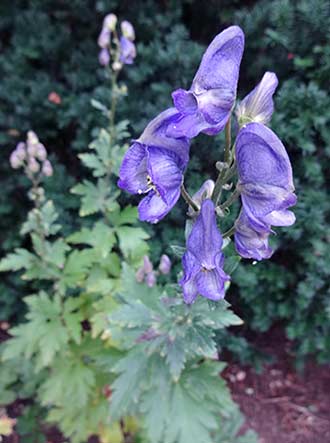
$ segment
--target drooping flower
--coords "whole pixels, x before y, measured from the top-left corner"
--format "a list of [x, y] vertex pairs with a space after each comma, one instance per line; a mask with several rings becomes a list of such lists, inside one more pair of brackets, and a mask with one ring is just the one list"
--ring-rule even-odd
[[244, 47], [244, 35], [241, 29], [237, 26], [231, 26], [216, 36], [207, 49], [203, 57], [199, 68], [196, 74], [189, 90], [178, 89], [172, 93], [174, 104], [180, 114], [180, 118], [168, 127], [168, 134], [174, 137], [178, 137], [185, 136], [189, 138], [195, 137], [198, 133], [203, 132], [210, 135], [214, 135], [221, 131], [226, 125], [235, 101], [240, 64]]
[[100, 34], [98, 38], [98, 44], [100, 48], [104, 49], [109, 47], [110, 43], [111, 33], [109, 29], [103, 27]]
[[266, 124], [269, 122], [274, 111], [273, 96], [278, 84], [278, 80], [276, 74], [271, 72], [266, 72], [259, 83], [240, 103], [237, 108], [236, 113], [237, 118], [240, 125], [241, 126], [247, 123], [254, 122]]
[[117, 23], [117, 17], [115, 14], [111, 13], [106, 16], [105, 17], [103, 23], [103, 29], [107, 29], [111, 31], [114, 31], [116, 27]]
[[[295, 215], [287, 209], [296, 204], [296, 197], [294, 189], [291, 164], [284, 146], [272, 130], [259, 123], [250, 123], [241, 129], [236, 141], [236, 155], [239, 181], [237, 186], [240, 191], [244, 213], [242, 225], [243, 229], [249, 228], [248, 236], [250, 237], [255, 231], [257, 237], [265, 239], [264, 234], [271, 231], [271, 226], [289, 226], [295, 222]], [[258, 253], [250, 257], [258, 259]]]
[[45, 160], [42, 166], [42, 173], [47, 177], [51, 177], [53, 174], [53, 168], [49, 160]]
[[193, 226], [187, 241], [187, 249], [183, 257], [183, 265], [184, 275], [180, 282], [183, 289], [183, 294], [185, 302], [189, 304], [194, 302], [198, 294], [215, 301], [224, 298], [225, 292], [225, 284], [230, 278], [223, 270], [224, 255], [221, 251], [223, 240], [216, 224], [216, 217], [214, 204], [209, 198], [202, 202], [201, 210]]
[[268, 243], [269, 236], [271, 232], [271, 228], [264, 228], [258, 230], [254, 229], [249, 219], [246, 215], [243, 209], [239, 217], [235, 223], [235, 247], [240, 256], [257, 260], [260, 260], [270, 258], [273, 252]]
[[180, 189], [183, 178], [183, 174], [189, 159], [189, 142], [187, 138], [180, 138], [176, 139], [168, 137], [166, 134], [167, 126], [176, 118], [177, 114], [175, 108], [170, 108], [159, 115], [153, 120], [149, 124], [138, 140], [135, 140], [127, 152], [124, 158], [120, 169], [118, 185], [121, 188], [133, 194], [148, 194], [143, 198], [138, 207], [140, 220], [156, 223], [166, 215], [176, 203], [180, 195]]
[[121, 63], [126, 64], [132, 64], [136, 55], [136, 48], [134, 43], [126, 37], [122, 36], [120, 39], [120, 55], [119, 59]]

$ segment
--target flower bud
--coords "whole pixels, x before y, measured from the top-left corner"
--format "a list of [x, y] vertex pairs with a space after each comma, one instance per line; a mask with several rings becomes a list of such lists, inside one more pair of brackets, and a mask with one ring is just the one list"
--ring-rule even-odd
[[140, 268], [139, 268], [135, 275], [136, 279], [136, 280], [138, 283], [142, 283], [144, 281], [145, 271], [144, 273], [144, 268], [142, 267]]
[[16, 147], [15, 151], [17, 156], [20, 160], [25, 160], [26, 156], [26, 146], [24, 142], [19, 142]]
[[156, 282], [156, 276], [155, 272], [151, 272], [147, 274], [145, 278], [145, 281], [148, 287], [152, 287], [155, 286]]
[[98, 43], [99, 47], [103, 48], [103, 49], [108, 47], [110, 43], [110, 32], [108, 28], [103, 28], [98, 38]]
[[[200, 209], [203, 200], [212, 198], [211, 197], [214, 189], [215, 184], [214, 181], [209, 179], [205, 181], [199, 190], [193, 195], [192, 199], [196, 204]], [[190, 206], [188, 210], [188, 215], [193, 216], [194, 212]]]
[[112, 65], [113, 70], [116, 71], [120, 71], [122, 68], [122, 63], [118, 62], [114, 62]]
[[111, 13], [104, 18], [103, 24], [103, 28], [107, 28], [111, 31], [114, 31], [116, 27], [117, 23], [117, 17], [115, 14]]
[[36, 156], [40, 161], [45, 161], [47, 157], [47, 153], [45, 148], [43, 144], [42, 143], [38, 143], [37, 147]]
[[49, 160], [45, 160], [42, 167], [42, 174], [46, 176], [47, 177], [49, 177], [53, 175], [53, 169], [51, 164]]
[[29, 171], [33, 173], [37, 173], [39, 171], [40, 167], [39, 163], [38, 163], [34, 157], [31, 157], [28, 162], [28, 167]]
[[135, 39], [135, 31], [133, 25], [129, 22], [125, 20], [121, 23], [121, 31], [123, 36], [132, 41], [136, 40]]
[[23, 163], [21, 159], [18, 157], [17, 152], [15, 149], [11, 154], [10, 157], [9, 162], [10, 160], [10, 164], [13, 169], [17, 169], [21, 167]]
[[169, 257], [167, 255], [163, 254], [161, 257], [159, 267], [159, 271], [163, 274], [165, 275], [169, 273], [171, 269], [171, 261]]
[[148, 256], [144, 256], [143, 261], [143, 269], [146, 274], [151, 273], [153, 270], [153, 266]]
[[102, 49], [99, 53], [99, 62], [102, 66], [106, 66], [109, 65], [110, 59], [110, 55], [108, 50], [106, 49]]
[[38, 152], [38, 144], [36, 143], [29, 143], [28, 141], [27, 146], [27, 151], [29, 156], [32, 157], [36, 157]]
[[27, 132], [27, 143], [32, 145], [40, 143], [39, 142], [39, 140], [35, 132], [31, 130]]

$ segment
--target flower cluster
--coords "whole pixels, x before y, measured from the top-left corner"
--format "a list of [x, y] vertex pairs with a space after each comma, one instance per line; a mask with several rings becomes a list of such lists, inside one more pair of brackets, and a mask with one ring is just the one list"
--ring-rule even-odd
[[23, 167], [28, 177], [32, 178], [37, 175], [40, 177], [43, 176], [50, 177], [53, 173], [53, 169], [51, 163], [47, 158], [47, 152], [44, 145], [39, 140], [36, 134], [32, 131], [28, 131], [26, 142], [19, 142], [10, 156], [10, 164], [12, 168], [17, 169]]
[[[178, 89], [172, 93], [174, 107], [166, 110], [152, 120], [138, 139], [133, 141], [122, 162], [118, 186], [133, 194], [145, 194], [139, 205], [139, 218], [155, 224], [170, 211], [182, 194], [189, 206], [187, 215], [192, 218], [193, 224], [187, 239], [187, 247], [183, 259], [183, 277], [180, 282], [186, 303], [192, 303], [199, 294], [211, 300], [224, 298], [226, 283], [230, 278], [223, 270], [224, 256], [222, 251], [223, 239], [217, 225], [217, 216], [223, 217], [239, 195], [243, 206], [234, 225], [224, 236], [234, 234], [236, 250], [240, 256], [257, 260], [269, 258], [273, 252], [268, 243], [273, 226], [289, 226], [295, 222], [294, 214], [287, 209], [296, 203], [290, 160], [282, 143], [273, 131], [267, 127], [274, 110], [273, 97], [278, 81], [274, 73], [266, 72], [260, 82], [237, 106], [234, 112], [239, 71], [244, 48], [244, 34], [238, 26], [231, 26], [215, 37], [206, 51], [189, 90]], [[226, 127], [226, 143], [224, 161], [217, 162], [218, 176], [217, 181], [207, 180], [196, 194], [190, 197], [183, 185], [184, 174], [188, 163], [191, 139], [201, 133], [216, 135]], [[225, 202], [221, 202], [222, 190], [231, 190], [233, 183], [229, 183], [237, 174], [238, 180], [235, 189]], [[231, 143], [231, 117], [236, 117], [238, 129], [235, 142]]]
[[161, 257], [159, 265], [158, 270], [154, 270], [153, 265], [150, 260], [149, 256], [144, 256], [143, 261], [143, 266], [140, 267], [136, 273], [136, 280], [141, 283], [144, 282], [150, 287], [152, 287], [156, 285], [158, 275], [161, 274], [165, 275], [170, 273], [171, 267], [171, 261], [167, 255], [163, 254]]
[[102, 29], [98, 39], [98, 44], [101, 49], [99, 53], [99, 61], [102, 66], [108, 66], [112, 58], [112, 67], [114, 71], [118, 71], [122, 68], [123, 64], [132, 64], [136, 55], [136, 48], [134, 43], [135, 37], [135, 32], [131, 23], [125, 20], [121, 22], [120, 26], [121, 30], [121, 35], [118, 35], [117, 28], [117, 18], [115, 14], [108, 14], [104, 19]]

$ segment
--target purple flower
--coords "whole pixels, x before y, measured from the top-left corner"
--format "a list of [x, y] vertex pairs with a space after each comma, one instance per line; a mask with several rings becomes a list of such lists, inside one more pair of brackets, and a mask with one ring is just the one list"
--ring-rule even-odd
[[126, 64], [132, 64], [134, 59], [136, 56], [136, 51], [135, 44], [127, 38], [123, 36], [120, 39], [120, 57], [119, 59], [121, 63]]
[[271, 228], [266, 228], [257, 230], [253, 228], [253, 226], [249, 220], [243, 209], [238, 219], [235, 223], [235, 245], [236, 249], [240, 256], [247, 258], [252, 258], [256, 260], [260, 260], [270, 258], [273, 252], [271, 248], [268, 245], [268, 239], [271, 232]]
[[171, 121], [176, 118], [177, 114], [175, 108], [170, 108], [162, 113], [149, 123], [145, 130], [138, 140], [134, 141], [124, 157], [119, 174], [120, 178], [118, 182], [119, 187], [133, 194], [148, 194], [143, 198], [138, 207], [140, 220], [156, 223], [168, 213], [176, 203], [180, 195], [180, 188], [183, 178], [183, 174], [189, 159], [189, 142], [187, 138], [180, 138], [176, 139], [167, 137], [166, 130]]
[[108, 49], [103, 48], [99, 53], [99, 62], [102, 66], [106, 66], [109, 65], [110, 61], [110, 54], [108, 50]]
[[[199, 209], [200, 209], [203, 200], [206, 199], [210, 199], [212, 195], [214, 188], [215, 184], [213, 180], [209, 179], [207, 179], [200, 188], [192, 197], [192, 199]], [[188, 215], [193, 216], [194, 216], [194, 211], [189, 205], [188, 211]]]
[[[271, 225], [278, 226], [289, 226], [295, 222], [295, 215], [287, 209], [296, 203], [296, 197], [294, 193], [294, 189], [291, 164], [285, 148], [273, 131], [260, 123], [250, 123], [242, 128], [236, 140], [236, 155], [239, 181], [237, 186], [240, 191], [244, 211], [242, 219], [238, 221], [238, 233], [235, 237], [236, 243], [241, 252], [248, 236], [250, 244], [254, 231], [258, 241], [262, 239], [261, 251], [261, 255], [270, 253], [265, 243], [266, 233], [271, 233]], [[250, 251], [257, 249], [247, 247], [242, 255], [260, 260], [260, 254]], [[242, 242], [242, 233], [245, 233], [245, 240]]]
[[250, 122], [254, 122], [266, 124], [269, 122], [274, 111], [273, 96], [278, 84], [277, 75], [271, 72], [266, 72], [260, 82], [239, 104], [236, 111], [236, 115], [240, 125], [243, 125]]
[[110, 30], [107, 28], [102, 28], [101, 32], [98, 38], [98, 44], [100, 48], [104, 49], [108, 47], [110, 43], [110, 39], [111, 35]]
[[165, 254], [164, 253], [161, 257], [160, 261], [159, 268], [158, 268], [161, 273], [165, 275], [169, 273], [171, 269], [171, 261], [169, 257]]
[[135, 32], [134, 28], [132, 24], [126, 20], [124, 20], [121, 24], [121, 31], [123, 36], [132, 41], [136, 40], [135, 39]]
[[180, 119], [168, 127], [168, 134], [174, 137], [185, 136], [189, 138], [195, 137], [198, 133], [203, 132], [210, 135], [215, 135], [223, 129], [227, 122], [235, 101], [240, 64], [244, 47], [244, 35], [241, 29], [236, 26], [231, 26], [216, 36], [207, 49], [203, 57], [199, 68], [195, 76], [191, 87], [188, 91], [181, 89], [176, 90], [172, 95], [175, 106], [180, 114]]
[[230, 278], [223, 270], [224, 255], [221, 251], [223, 240], [216, 223], [215, 207], [211, 200], [209, 199], [203, 201], [200, 212], [193, 226], [187, 242], [187, 250], [182, 258], [184, 275], [180, 282], [183, 289], [183, 294], [185, 302], [189, 304], [194, 302], [198, 294], [215, 301], [224, 298], [225, 292], [225, 284]]

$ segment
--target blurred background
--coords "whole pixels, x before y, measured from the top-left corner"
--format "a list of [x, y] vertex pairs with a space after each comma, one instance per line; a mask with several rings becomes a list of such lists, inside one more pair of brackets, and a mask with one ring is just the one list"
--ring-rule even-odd
[[[93, 128], [99, 125], [100, 113], [91, 106], [91, 97], [107, 102], [109, 92], [103, 81], [104, 72], [98, 63], [97, 38], [104, 15], [111, 11], [135, 24], [137, 40], [137, 56], [134, 66], [124, 71], [123, 79], [127, 85], [129, 97], [119, 104], [119, 118], [129, 118], [132, 137], [137, 137], [150, 119], [171, 104], [170, 92], [179, 87], [189, 87], [205, 47], [219, 31], [232, 24], [239, 24], [245, 32], [246, 44], [241, 70], [239, 97], [243, 97], [261, 78], [265, 71], [274, 71], [279, 79], [279, 86], [275, 96], [276, 108], [271, 126], [286, 145], [293, 165], [298, 203], [294, 210], [298, 221], [292, 228], [285, 230], [273, 241], [277, 250], [272, 259], [253, 266], [238, 266], [228, 299], [246, 323], [230, 336], [218, 337], [222, 344], [239, 362], [257, 365], [272, 357], [272, 349], [265, 358], [255, 344], [261, 336], [266, 345], [268, 336], [273, 350], [290, 339], [290, 353], [297, 368], [302, 368], [308, 355], [313, 355], [318, 363], [329, 363], [330, 356], [330, 79], [330, 0], [222, 0], [134, 0], [1, 0], [0, 5], [0, 156], [0, 258], [15, 247], [28, 246], [17, 233], [29, 206], [26, 197], [27, 181], [22, 175], [11, 170], [8, 161], [10, 153], [29, 129], [33, 129], [47, 147], [56, 170], [55, 178], [47, 180], [47, 192], [61, 213], [61, 223], [69, 233], [76, 227], [76, 211], [80, 201], [68, 191], [86, 173], [77, 158], [78, 153], [85, 150], [92, 137]], [[188, 189], [193, 193], [209, 174], [213, 174], [222, 138], [201, 136], [194, 142], [187, 180]], [[0, 321], [14, 324], [25, 315], [22, 299], [31, 289], [13, 273], [2, 275], [0, 285]], [[148, 228], [153, 237], [152, 254], [156, 260], [162, 253], [172, 254], [168, 244], [182, 244], [183, 206], [178, 205], [159, 226]]]

